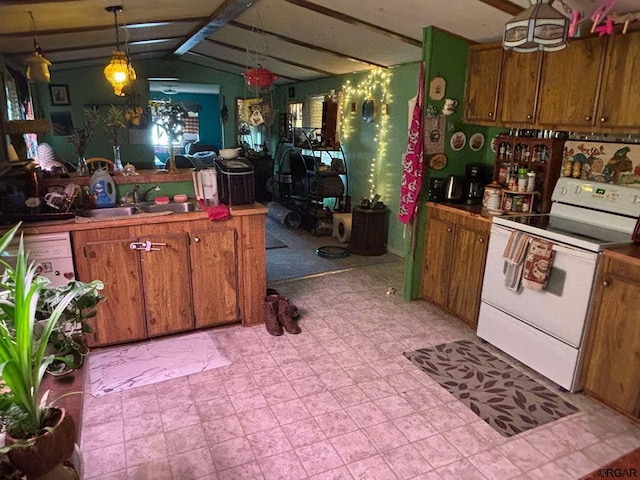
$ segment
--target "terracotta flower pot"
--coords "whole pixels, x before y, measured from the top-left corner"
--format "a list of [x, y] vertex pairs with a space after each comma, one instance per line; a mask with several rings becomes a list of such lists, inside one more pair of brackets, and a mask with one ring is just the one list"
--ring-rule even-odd
[[[12, 464], [26, 474], [30, 480], [37, 478], [51, 471], [70, 458], [74, 451], [76, 436], [75, 423], [73, 419], [65, 409], [50, 408], [48, 413], [58, 417], [52, 426], [52, 431], [48, 431], [36, 437], [33, 444], [22, 448], [16, 447], [9, 451], [8, 456]], [[6, 434], [6, 445], [12, 445], [20, 441]]]

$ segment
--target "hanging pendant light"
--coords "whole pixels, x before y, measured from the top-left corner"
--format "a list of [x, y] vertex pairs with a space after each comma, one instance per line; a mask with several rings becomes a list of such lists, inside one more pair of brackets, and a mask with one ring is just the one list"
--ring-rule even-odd
[[529, 0], [531, 6], [506, 23], [503, 40], [503, 48], [512, 49], [517, 52], [552, 51], [561, 50], [567, 46], [567, 38], [570, 20], [552, 6], [553, 0]]
[[43, 52], [38, 43], [38, 38], [36, 32], [35, 20], [31, 11], [28, 11], [31, 18], [32, 29], [34, 33], [34, 52], [24, 60], [27, 67], [26, 75], [28, 80], [33, 82], [50, 83], [50, 76], [49, 67], [53, 64], [43, 56]]
[[106, 78], [113, 87], [115, 95], [120, 96], [125, 96], [124, 90], [130, 83], [136, 79], [136, 74], [131, 64], [128, 54], [124, 51], [120, 50], [119, 39], [119, 31], [117, 19], [117, 14], [123, 12], [123, 6], [108, 6], [104, 9], [114, 14], [114, 19], [116, 34], [116, 50], [112, 52], [112, 56], [109, 64], [105, 67], [104, 72]]

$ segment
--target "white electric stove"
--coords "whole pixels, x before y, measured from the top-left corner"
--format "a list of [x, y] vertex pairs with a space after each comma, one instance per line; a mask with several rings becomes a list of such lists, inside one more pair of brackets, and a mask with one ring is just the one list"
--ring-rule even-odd
[[[492, 226], [483, 284], [482, 296], [477, 335], [516, 358], [569, 391], [581, 390], [580, 369], [595, 281], [600, 263], [601, 252], [608, 247], [631, 243], [631, 235], [640, 212], [640, 188], [560, 178], [553, 192], [551, 210], [549, 214], [494, 217]], [[553, 242], [553, 261], [546, 286], [541, 292], [522, 288], [515, 291], [505, 287], [505, 262], [503, 256], [508, 241], [514, 231], [525, 232], [533, 238], [541, 238]]]

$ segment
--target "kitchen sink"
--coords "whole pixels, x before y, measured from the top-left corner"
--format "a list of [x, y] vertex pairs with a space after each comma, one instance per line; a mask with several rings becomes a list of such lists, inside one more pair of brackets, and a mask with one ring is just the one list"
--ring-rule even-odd
[[162, 212], [185, 213], [190, 212], [195, 210], [195, 205], [191, 202], [184, 202], [180, 203], [176, 202], [176, 203], [163, 204], [163, 205], [157, 204], [153, 204], [142, 206], [140, 211], [150, 213]]
[[195, 205], [191, 202], [186, 202], [182, 203], [172, 203], [161, 205], [149, 203], [130, 205], [119, 206], [107, 208], [100, 208], [88, 210], [84, 210], [76, 212], [77, 216], [93, 218], [101, 218], [122, 217], [142, 214], [145, 213], [158, 213], [162, 212], [183, 213], [191, 212], [195, 210]]
[[117, 206], [115, 207], [102, 208], [94, 209], [77, 211], [76, 214], [78, 216], [94, 218], [99, 217], [113, 217], [130, 216], [140, 212], [139, 208], [135, 206]]

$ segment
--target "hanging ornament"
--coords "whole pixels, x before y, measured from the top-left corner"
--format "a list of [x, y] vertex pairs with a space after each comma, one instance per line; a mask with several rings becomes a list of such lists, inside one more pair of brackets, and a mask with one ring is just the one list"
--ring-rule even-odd
[[242, 74], [245, 78], [247, 85], [252, 87], [265, 88], [269, 88], [274, 82], [279, 77], [269, 70], [265, 68], [259, 67], [261, 68], [253, 68], [248, 70]]

